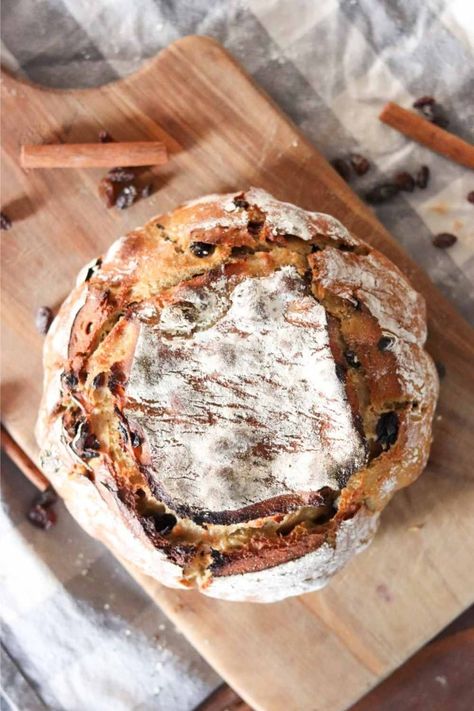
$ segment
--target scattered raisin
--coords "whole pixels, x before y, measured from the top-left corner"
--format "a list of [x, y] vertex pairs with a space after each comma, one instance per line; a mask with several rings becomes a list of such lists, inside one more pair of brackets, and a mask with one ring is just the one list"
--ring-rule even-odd
[[0, 230], [6, 230], [4, 231], [11, 229], [12, 225], [12, 222], [10, 218], [4, 212], [0, 212]]
[[53, 486], [49, 486], [38, 495], [34, 502], [35, 505], [40, 505], [46, 508], [53, 505], [58, 502], [58, 497], [56, 491], [51, 487]]
[[347, 160], [342, 158], [338, 158], [332, 161], [332, 165], [341, 177], [347, 182], [349, 182], [351, 175], [351, 170], [350, 165]]
[[435, 365], [439, 378], [442, 379], [446, 376], [446, 369], [445, 365], [441, 362], [439, 361], [435, 361]]
[[379, 204], [389, 200], [397, 194], [399, 190], [395, 184], [391, 183], [386, 183], [373, 187], [365, 196], [366, 200], [371, 204]]
[[40, 506], [32, 506], [27, 515], [28, 520], [36, 527], [44, 530], [48, 530], [56, 524], [57, 518], [55, 511], [50, 508], [44, 508]]
[[350, 162], [355, 172], [359, 177], [367, 173], [370, 167], [369, 161], [362, 155], [357, 153], [350, 154]]
[[379, 340], [377, 345], [378, 349], [382, 352], [389, 350], [390, 350], [394, 343], [394, 338], [389, 336], [382, 336]]
[[140, 197], [143, 199], [147, 198], [151, 195], [152, 191], [152, 187], [153, 187], [151, 183], [147, 183], [141, 190], [140, 193]]
[[105, 204], [107, 208], [111, 208], [115, 205], [116, 195], [116, 189], [113, 183], [107, 178], [103, 178], [99, 183], [99, 187], [98, 189], [99, 195]]
[[314, 252], [322, 251], [321, 248], [317, 244], [313, 244], [311, 247], [311, 253], [316, 253]]
[[420, 189], [424, 189], [427, 187], [430, 175], [429, 167], [423, 164], [417, 172], [415, 176], [415, 180], [416, 184]]
[[98, 135], [99, 141], [101, 143], [108, 143], [113, 141], [112, 137], [110, 135], [107, 131], [103, 130], [101, 130]]
[[352, 350], [347, 350], [344, 355], [346, 360], [349, 365], [350, 366], [356, 369], [360, 368], [360, 362], [356, 353]]
[[474, 191], [472, 191], [468, 193], [467, 197], [467, 201], [473, 204], [474, 204]]
[[35, 499], [27, 515], [28, 520], [34, 525], [43, 530], [47, 530], [55, 525], [57, 518], [56, 514], [52, 507], [57, 501], [57, 497], [56, 493], [52, 487], [48, 487], [45, 491], [41, 492]]
[[407, 172], [400, 172], [395, 176], [394, 181], [395, 184], [400, 191], [413, 192], [415, 187], [415, 181], [411, 174]]
[[428, 106], [433, 105], [436, 103], [434, 97], [426, 95], [419, 98], [413, 103], [413, 107], [417, 109], [423, 108], [424, 106]]
[[115, 206], [121, 210], [129, 208], [133, 203], [137, 196], [137, 188], [133, 185], [127, 185], [120, 191], [115, 201]]
[[420, 111], [427, 120], [441, 127], [446, 127], [449, 123], [449, 122], [442, 107], [438, 104], [434, 98], [430, 96], [424, 96], [414, 102], [413, 106]]
[[337, 377], [340, 381], [344, 383], [345, 382], [346, 374], [346, 369], [342, 364], [338, 363], [336, 363], [335, 369]]
[[398, 415], [393, 410], [382, 414], [377, 422], [376, 429], [377, 440], [384, 451], [388, 450], [397, 440], [399, 424]]
[[244, 209], [248, 209], [249, 205], [249, 204], [246, 200], [241, 197], [235, 197], [233, 201], [234, 205], [238, 208]]
[[450, 247], [455, 244], [457, 240], [456, 236], [450, 233], [440, 233], [432, 238], [432, 242], [434, 246], [440, 249], [445, 249]]
[[133, 181], [135, 177], [135, 172], [129, 168], [115, 167], [109, 171], [106, 177], [113, 183], [127, 183]]
[[193, 242], [190, 246], [191, 251], [197, 258], [202, 258], [210, 256], [215, 252], [216, 245], [203, 242]]
[[38, 332], [42, 335], [46, 335], [50, 327], [53, 320], [53, 314], [51, 309], [47, 306], [43, 306], [38, 308], [35, 317], [35, 325]]

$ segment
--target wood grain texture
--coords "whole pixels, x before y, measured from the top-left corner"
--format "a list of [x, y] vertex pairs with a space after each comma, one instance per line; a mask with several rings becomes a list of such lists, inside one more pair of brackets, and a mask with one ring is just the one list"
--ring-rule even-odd
[[[471, 443], [474, 426], [474, 405], [472, 395], [474, 339], [466, 324], [330, 166], [219, 45], [210, 39], [191, 37], [176, 42], [135, 75], [100, 89], [64, 92], [39, 89], [3, 76], [3, 208], [15, 223], [2, 240], [4, 271], [2, 283], [4, 327], [3, 417], [11, 434], [34, 459], [38, 454], [32, 431], [41, 389], [41, 337], [34, 331], [35, 308], [44, 304], [55, 307], [63, 300], [83, 264], [104, 250], [114, 238], [177, 203], [210, 192], [233, 190], [254, 184], [302, 207], [331, 213], [397, 263], [428, 300], [430, 332], [429, 351], [446, 366], [447, 376], [443, 381], [433, 449], [427, 472], [413, 486], [397, 495], [384, 514], [381, 529], [373, 545], [320, 592], [266, 606], [211, 600], [197, 594], [164, 589], [156, 582], [131, 571], [207, 659], [253, 708], [274, 711], [339, 710], [356, 701], [473, 601], [474, 518], [471, 513], [474, 497]], [[156, 171], [158, 189], [154, 196], [125, 211], [105, 210], [96, 193], [102, 170], [24, 171], [18, 165], [19, 144], [48, 141], [94, 142], [100, 130], [106, 130], [117, 140], [160, 140], [167, 146], [171, 161]]]

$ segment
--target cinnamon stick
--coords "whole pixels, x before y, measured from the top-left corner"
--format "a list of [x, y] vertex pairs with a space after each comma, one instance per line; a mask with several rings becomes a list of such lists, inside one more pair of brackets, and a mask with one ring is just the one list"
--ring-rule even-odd
[[1, 428], [1, 448], [23, 473], [36, 487], [42, 491], [46, 490], [50, 485], [48, 480], [2, 425]]
[[139, 141], [135, 142], [122, 142], [71, 144], [57, 144], [23, 145], [21, 148], [20, 161], [23, 168], [78, 168], [101, 167], [105, 168], [120, 167], [133, 167], [165, 164], [168, 159], [166, 146], [162, 142], [154, 141]]
[[378, 119], [410, 138], [426, 146], [426, 147], [452, 161], [469, 168], [474, 169], [474, 146], [455, 135], [445, 130], [412, 112], [401, 107], [395, 103], [389, 102], [384, 107]]

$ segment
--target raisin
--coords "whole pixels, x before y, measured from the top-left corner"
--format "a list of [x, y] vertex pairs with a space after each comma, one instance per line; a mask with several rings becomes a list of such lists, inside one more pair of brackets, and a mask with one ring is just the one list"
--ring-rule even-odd
[[99, 456], [98, 450], [100, 449], [100, 443], [96, 436], [90, 431], [89, 423], [82, 419], [78, 421], [77, 432], [71, 444], [73, 451], [79, 456], [85, 459], [90, 459]]
[[99, 372], [94, 378], [92, 382], [92, 387], [95, 388], [100, 388], [104, 386], [106, 382], [106, 376], [105, 372]]
[[61, 379], [63, 384], [69, 389], [74, 389], [78, 384], [78, 377], [72, 371], [66, 372], [66, 371], [62, 373]]
[[394, 343], [394, 338], [389, 336], [382, 336], [379, 340], [377, 346], [379, 350], [383, 352], [389, 350], [390, 350]]
[[342, 158], [338, 158], [332, 161], [332, 165], [341, 177], [347, 182], [349, 182], [351, 177], [351, 170], [350, 165], [347, 160]]
[[436, 103], [435, 98], [431, 96], [426, 95], [419, 98], [413, 103], [413, 107], [417, 109], [423, 108], [425, 106], [430, 106], [435, 104]]
[[427, 165], [422, 165], [415, 175], [415, 180], [416, 184], [420, 189], [424, 189], [427, 187], [430, 176], [430, 171]]
[[371, 204], [379, 204], [389, 200], [397, 194], [399, 190], [395, 184], [391, 183], [386, 183], [373, 187], [365, 196], [366, 200]]
[[106, 177], [113, 183], [126, 183], [130, 182], [134, 180], [135, 176], [133, 169], [127, 168], [115, 167], [109, 171]]
[[431, 97], [421, 97], [421, 99], [414, 103], [414, 107], [418, 109], [427, 120], [441, 127], [446, 127], [449, 123], [449, 122], [442, 107]]
[[377, 440], [384, 451], [388, 450], [397, 440], [399, 424], [398, 415], [393, 410], [382, 414], [377, 422], [376, 429]]
[[356, 353], [352, 350], [347, 350], [344, 355], [346, 360], [349, 365], [350, 366], [356, 369], [360, 368], [360, 362]]
[[4, 212], [0, 212], [0, 230], [6, 230], [4, 231], [11, 229], [12, 225], [12, 222], [10, 218]]
[[264, 225], [264, 223], [260, 221], [249, 221], [247, 225], [247, 229], [250, 234], [254, 235], [258, 235], [259, 233], [262, 229]]
[[117, 422], [117, 427], [121, 435], [122, 439], [126, 442], [128, 441], [128, 434], [127, 430], [121, 420], [119, 419]]
[[31, 507], [27, 515], [28, 520], [35, 526], [43, 530], [48, 530], [56, 524], [57, 518], [55, 511], [49, 508], [46, 509], [38, 505]]
[[442, 379], [446, 376], [446, 369], [445, 365], [441, 362], [439, 361], [435, 361], [435, 365], [439, 378]]
[[147, 198], [151, 195], [152, 191], [152, 187], [153, 187], [151, 183], [147, 183], [141, 190], [140, 193], [140, 197], [143, 199]]
[[413, 192], [415, 187], [415, 181], [411, 174], [407, 172], [400, 172], [395, 176], [394, 181], [395, 185], [397, 186], [400, 191]]
[[131, 443], [133, 448], [137, 448], [141, 446], [142, 442], [142, 438], [135, 432], [131, 432]]
[[359, 177], [367, 173], [370, 167], [369, 161], [363, 156], [360, 154], [354, 153], [350, 155], [350, 162], [355, 172]]
[[38, 308], [35, 317], [35, 325], [38, 332], [42, 335], [46, 335], [50, 327], [53, 320], [53, 314], [51, 309], [47, 306], [43, 306]]
[[235, 197], [233, 201], [234, 205], [238, 208], [244, 209], [248, 209], [249, 207], [249, 203], [242, 197]]
[[55, 525], [57, 518], [56, 514], [52, 507], [57, 501], [57, 495], [52, 487], [48, 487], [45, 491], [41, 492], [35, 499], [27, 515], [28, 520], [34, 525], [43, 530], [47, 530]]
[[102, 264], [102, 259], [98, 258], [95, 262], [88, 270], [85, 277], [84, 281], [87, 282], [91, 279], [94, 273], [99, 270]]
[[468, 193], [467, 197], [467, 201], [473, 204], [474, 204], [474, 191], [472, 191]]
[[108, 132], [104, 130], [101, 130], [98, 135], [99, 142], [102, 143], [106, 143], [113, 142], [112, 138]]
[[58, 497], [56, 492], [52, 486], [48, 486], [45, 490], [41, 492], [34, 502], [35, 505], [40, 505], [47, 508], [57, 503]]
[[317, 244], [313, 244], [311, 247], [311, 253], [316, 253], [314, 252], [322, 251], [321, 248]]
[[345, 382], [346, 374], [346, 369], [342, 364], [338, 363], [336, 363], [335, 369], [337, 377], [340, 381], [344, 383]]
[[211, 549], [211, 557], [212, 559], [211, 568], [215, 569], [225, 564], [226, 560], [226, 558], [224, 554], [219, 551], [215, 549]]
[[108, 209], [115, 205], [116, 195], [116, 189], [113, 183], [108, 178], [104, 178], [100, 181], [98, 190], [100, 198], [102, 199]]
[[133, 203], [137, 196], [137, 188], [133, 185], [126, 185], [119, 193], [115, 201], [115, 206], [121, 210], [129, 208]]
[[121, 387], [125, 384], [126, 380], [126, 376], [118, 363], [116, 363], [111, 366], [111, 371], [110, 375], [108, 379], [108, 386], [113, 395], [118, 395]]
[[432, 238], [432, 242], [434, 246], [440, 249], [445, 249], [450, 247], [457, 242], [457, 237], [450, 233], [440, 233]]
[[177, 522], [177, 518], [173, 514], [167, 513], [160, 514], [156, 514], [146, 518], [152, 519], [153, 524], [156, 531], [162, 535], [170, 533]]
[[190, 246], [191, 251], [197, 258], [202, 258], [210, 256], [215, 252], [216, 245], [203, 242], [193, 242]]

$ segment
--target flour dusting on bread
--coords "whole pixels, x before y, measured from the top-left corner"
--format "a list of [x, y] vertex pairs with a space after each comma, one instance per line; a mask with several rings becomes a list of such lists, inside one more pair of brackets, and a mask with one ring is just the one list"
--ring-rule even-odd
[[45, 472], [82, 526], [144, 572], [171, 586], [194, 589], [224, 599], [269, 602], [323, 587], [337, 570], [371, 541], [381, 511], [396, 491], [417, 479], [427, 461], [439, 383], [433, 363], [425, 350], [426, 318], [424, 302], [396, 266], [330, 215], [281, 202], [258, 187], [245, 191], [204, 197], [187, 203], [118, 239], [104, 256], [86, 266], [46, 336], [44, 393], [37, 428]]

